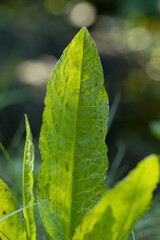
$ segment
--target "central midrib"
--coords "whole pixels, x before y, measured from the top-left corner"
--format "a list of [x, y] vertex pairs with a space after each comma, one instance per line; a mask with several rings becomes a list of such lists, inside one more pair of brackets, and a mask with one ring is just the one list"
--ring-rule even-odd
[[[79, 106], [80, 93], [81, 87], [82, 70], [83, 60], [83, 55], [84, 43], [84, 39], [85, 33], [83, 30], [83, 36], [82, 51], [82, 58], [81, 65], [80, 78], [79, 91], [77, 105], [77, 111], [75, 125], [76, 127], [74, 137], [74, 142], [73, 155], [73, 159], [72, 164], [73, 162], [72, 168], [72, 172], [74, 171], [75, 154], [75, 152], [76, 139], [77, 131], [77, 124], [78, 120]], [[73, 191], [73, 187], [74, 179], [73, 173], [72, 175], [71, 190], [71, 195], [70, 210], [69, 228], [69, 232], [68, 236], [69, 236], [68, 240], [70, 240], [72, 236], [71, 225], [72, 221], [71, 217], [72, 219], [72, 205], [73, 193], [72, 195]]]
[[[127, 214], [122, 224], [118, 234], [115, 240], [118, 240], [122, 233], [126, 223], [130, 216], [132, 211], [133, 207], [136, 197], [137, 191], [138, 193], [138, 188], [136, 188], [134, 192], [136, 193], [133, 195], [133, 199], [132, 200], [129, 208], [127, 209], [130, 209], [129, 213]], [[137, 185], [135, 186], [140, 186], [138, 185], [139, 181], [140, 178], [138, 176]]]

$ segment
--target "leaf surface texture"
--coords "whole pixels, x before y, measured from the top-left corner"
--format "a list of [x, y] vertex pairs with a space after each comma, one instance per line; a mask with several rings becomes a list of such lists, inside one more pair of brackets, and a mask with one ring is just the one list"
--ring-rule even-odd
[[[26, 235], [24, 223], [22, 215], [19, 213], [18, 213], [14, 215], [10, 217], [9, 217], [4, 220], [0, 222], [0, 238], [4, 240], [9, 240], [7, 239], [14, 240], [26, 240]], [[18, 208], [19, 210], [18, 202], [14, 196], [13, 196], [11, 191], [7, 185], [0, 179], [0, 219], [17, 210]]]
[[122, 181], [116, 185], [114, 189], [107, 191], [99, 202], [84, 218], [81, 224], [76, 230], [75, 237], [74, 235], [73, 240], [100, 240], [124, 240], [128, 239], [128, 237], [134, 225], [143, 214], [148, 210], [150, 202], [152, 197], [152, 193], [159, 181], [159, 160], [157, 155], [151, 155], [141, 162], [140, 162], [135, 170], [131, 171], [129, 175]]
[[77, 225], [79, 225], [83, 217], [89, 209], [95, 205], [105, 191], [105, 181], [107, 166], [107, 147], [105, 143], [105, 138], [107, 130], [108, 110], [108, 98], [103, 85], [103, 71], [96, 47], [86, 28], [83, 28], [75, 37], [68, 47], [64, 51], [49, 79], [45, 101], [45, 107], [43, 115], [43, 121], [40, 138], [40, 149], [43, 162], [41, 165], [41, 170], [38, 177], [38, 201], [48, 198], [48, 202], [39, 206], [40, 213], [47, 231], [56, 240], [66, 239], [71, 239]]

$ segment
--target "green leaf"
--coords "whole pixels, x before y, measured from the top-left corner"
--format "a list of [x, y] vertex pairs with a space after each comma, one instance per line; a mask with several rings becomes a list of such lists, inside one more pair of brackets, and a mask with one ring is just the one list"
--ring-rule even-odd
[[75, 228], [79, 225], [83, 217], [89, 209], [95, 205], [105, 191], [105, 181], [107, 166], [107, 147], [105, 143], [105, 138], [107, 130], [108, 110], [108, 98], [103, 85], [103, 71], [96, 47], [86, 28], [83, 28], [75, 37], [68, 47], [64, 51], [49, 79], [45, 101], [45, 107], [43, 115], [43, 121], [40, 138], [40, 149], [43, 162], [41, 165], [41, 170], [38, 177], [38, 200], [49, 199], [47, 204], [43, 204], [39, 207], [40, 213], [47, 231], [55, 239], [71, 239], [74, 233]]
[[[22, 216], [20, 213], [18, 213], [2, 221], [0, 221], [0, 239], [7, 240], [7, 239], [14, 240], [26, 240], [26, 233], [24, 229], [24, 224]], [[0, 219], [13, 212], [19, 209], [18, 202], [15, 197], [13, 197], [12, 193], [8, 186], [0, 179]]]
[[75, 240], [90, 240], [88, 239], [97, 240], [126, 240], [128, 237], [134, 225], [143, 214], [148, 210], [150, 202], [152, 197], [152, 193], [159, 181], [159, 158], [155, 155], [151, 155], [141, 162], [140, 162], [135, 170], [131, 171], [129, 175], [122, 181], [116, 185], [114, 189], [107, 191], [100, 201], [84, 218], [80, 226], [76, 230], [75, 236], [72, 238]]
[[[32, 140], [32, 135], [29, 124], [28, 120], [27, 115], [25, 115], [26, 129], [26, 140], [24, 153], [23, 166], [23, 175], [22, 179], [23, 193], [23, 206], [24, 208], [27, 206], [34, 204], [33, 184], [34, 182], [33, 178], [34, 160], [34, 146]], [[26, 227], [28, 240], [35, 240], [36, 238], [36, 228], [34, 216], [34, 208], [32, 205], [32, 207], [24, 209], [23, 212], [26, 222]]]

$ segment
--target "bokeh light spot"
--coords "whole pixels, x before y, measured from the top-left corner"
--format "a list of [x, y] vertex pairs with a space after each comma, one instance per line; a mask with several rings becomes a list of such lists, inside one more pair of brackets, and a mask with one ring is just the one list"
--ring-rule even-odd
[[157, 48], [152, 52], [150, 60], [147, 62], [146, 67], [146, 72], [149, 77], [154, 80], [159, 81], [160, 81], [160, 48]]
[[150, 45], [152, 38], [149, 32], [150, 31], [146, 31], [148, 30], [142, 27], [137, 27], [135, 28], [134, 28], [128, 31], [127, 38], [128, 48], [132, 51], [141, 51], [145, 49]]
[[74, 26], [79, 27], [85, 26], [87, 27], [92, 25], [96, 19], [97, 14], [96, 11], [95, 7], [90, 3], [86, 2], [81, 2], [83, 3], [79, 3], [74, 6], [73, 7], [70, 12], [70, 20]]
[[39, 86], [45, 84], [47, 84], [46, 83], [48, 79], [48, 75], [49, 77], [57, 61], [58, 60], [54, 57], [50, 55], [46, 55], [37, 60], [28, 60], [21, 63], [19, 65], [17, 68], [16, 72], [16, 76], [17, 76], [19, 81], [29, 85]]
[[44, 4], [47, 11], [52, 14], [57, 15], [61, 14], [65, 11], [68, 1], [66, 0], [45, 0]]
[[97, 32], [100, 36], [110, 38], [108, 37], [112, 36], [112, 34], [116, 24], [114, 18], [111, 17], [106, 15], [107, 16], [100, 16], [97, 22], [96, 26], [96, 30]]

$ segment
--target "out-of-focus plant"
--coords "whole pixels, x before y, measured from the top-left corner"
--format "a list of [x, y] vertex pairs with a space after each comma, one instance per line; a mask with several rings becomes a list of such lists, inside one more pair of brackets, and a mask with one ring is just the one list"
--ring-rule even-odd
[[6, 63], [6, 64], [1, 74], [0, 75], [0, 110], [2, 110], [4, 108], [17, 103], [23, 102], [26, 98], [23, 90], [18, 90], [12, 89], [14, 90], [9, 90], [10, 86], [11, 86], [14, 74], [14, 71], [17, 65], [18, 60], [16, 56], [17, 54], [14, 50]]
[[156, 138], [160, 140], [160, 121], [152, 121], [149, 126], [150, 126], [150, 129], [152, 133]]

